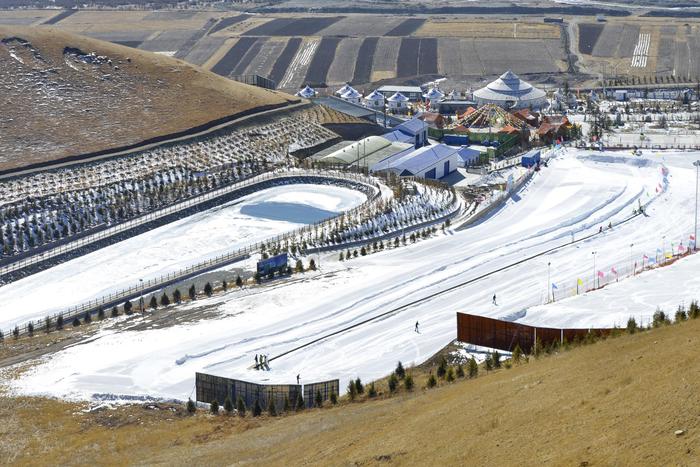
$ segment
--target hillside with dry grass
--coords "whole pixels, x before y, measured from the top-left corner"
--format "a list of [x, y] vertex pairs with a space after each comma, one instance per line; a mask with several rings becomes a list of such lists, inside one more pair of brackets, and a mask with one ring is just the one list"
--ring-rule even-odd
[[458, 379], [451, 383], [441, 380], [436, 389], [425, 388], [432, 362], [411, 371], [417, 386], [411, 393], [401, 389], [397, 395], [387, 396], [386, 381], [378, 382], [378, 398], [351, 403], [344, 399], [337, 407], [310, 410], [301, 414], [277, 417], [212, 416], [202, 410], [190, 417], [182, 406], [156, 403], [112, 408], [42, 399], [0, 396], [0, 454], [3, 460], [18, 464], [96, 463], [161, 464], [175, 465], [249, 463], [272, 465], [424, 464], [441, 465], [698, 465], [700, 461], [700, 418], [698, 414], [700, 319], [683, 323], [614, 338], [560, 352], [485, 375], [482, 367], [477, 379]]
[[52, 28], [0, 27], [0, 170], [60, 159], [75, 155], [129, 145], [160, 136], [180, 132], [219, 119], [260, 108], [283, 105], [298, 100], [286, 94], [237, 83], [173, 58], [62, 32]]

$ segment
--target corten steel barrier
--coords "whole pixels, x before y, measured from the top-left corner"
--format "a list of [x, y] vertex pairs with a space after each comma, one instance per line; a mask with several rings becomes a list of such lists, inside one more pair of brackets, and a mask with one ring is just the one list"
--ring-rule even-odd
[[307, 384], [303, 385], [303, 396], [307, 408], [310, 408], [314, 406], [317, 392], [321, 392], [322, 401], [330, 400], [331, 394], [339, 395], [339, 379], [331, 380], [322, 382]]
[[586, 338], [587, 334], [592, 333], [597, 336], [606, 335], [611, 331], [607, 328], [593, 328], [589, 329], [571, 328], [565, 329], [539, 327], [457, 312], [457, 337], [459, 341], [479, 346], [507, 351], [512, 351], [517, 344], [524, 353], [531, 353], [536, 341], [540, 340], [541, 344], [546, 347], [554, 342], [560, 343], [573, 341]]
[[[210, 403], [215, 400], [222, 405], [228, 396], [235, 405], [239, 396], [243, 399], [248, 410], [252, 410], [256, 400], [264, 411], [268, 409], [270, 398], [274, 401], [276, 409], [281, 412], [284, 408], [285, 398], [294, 409], [298, 397], [302, 392], [302, 385], [291, 384], [287, 385], [260, 384], [229, 378], [206, 374], [197, 372], [195, 378], [196, 398], [198, 402]], [[329, 400], [331, 392], [338, 395], [339, 387], [339, 379], [303, 385], [303, 393], [306, 407], [311, 408], [314, 403], [316, 391], [320, 391], [324, 401]]]

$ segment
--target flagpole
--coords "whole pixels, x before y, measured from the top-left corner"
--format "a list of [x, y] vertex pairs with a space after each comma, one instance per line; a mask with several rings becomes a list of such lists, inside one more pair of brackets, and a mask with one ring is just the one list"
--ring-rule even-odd
[[598, 252], [594, 251], [592, 252], [593, 258], [593, 289], [596, 289], [596, 253]]
[[[552, 287], [551, 283], [551, 279], [550, 270], [551, 262], [548, 262], [548, 280], [547, 278], [548, 289], [549, 291]], [[553, 289], [551, 292], [552, 298], [553, 300]]]

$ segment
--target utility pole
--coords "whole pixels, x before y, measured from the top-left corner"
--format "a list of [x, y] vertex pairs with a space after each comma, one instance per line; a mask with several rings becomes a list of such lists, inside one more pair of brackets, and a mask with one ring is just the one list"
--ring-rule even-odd
[[693, 164], [696, 168], [696, 191], [695, 215], [694, 238], [695, 236], [694, 245], [694, 250], [697, 251], [698, 224], [698, 178], [700, 175], [700, 160], [696, 160]]

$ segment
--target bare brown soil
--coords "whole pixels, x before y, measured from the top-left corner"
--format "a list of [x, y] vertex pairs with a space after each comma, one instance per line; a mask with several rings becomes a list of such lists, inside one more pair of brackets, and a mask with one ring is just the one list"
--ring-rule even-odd
[[297, 415], [258, 418], [210, 415], [201, 410], [194, 417], [186, 415], [181, 406], [150, 404], [90, 410], [87, 404], [18, 397], [0, 397], [0, 454], [5, 461], [20, 465], [87, 464], [163, 464], [173, 465], [251, 463], [270, 465], [371, 465], [388, 463], [405, 465], [699, 465], [700, 424], [697, 393], [700, 371], [698, 354], [700, 319], [686, 323], [614, 338], [493, 372], [471, 380], [441, 381], [437, 389], [425, 389], [425, 379], [435, 362], [410, 370], [416, 379], [416, 390], [387, 397], [385, 382], [379, 382], [380, 395], [374, 400], [351, 403], [345, 400], [337, 407], [311, 410]]
[[[68, 156], [132, 144], [154, 137], [182, 131], [221, 118], [264, 106], [284, 104], [295, 99], [289, 95], [237, 83], [172, 58], [66, 33], [52, 28], [26, 28], [0, 27], [0, 68], [0, 108], [4, 109], [0, 121], [0, 170], [58, 159]], [[93, 53], [106, 58], [102, 61], [90, 63], [65, 52], [67, 47], [85, 54]]]

